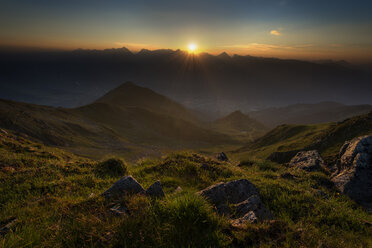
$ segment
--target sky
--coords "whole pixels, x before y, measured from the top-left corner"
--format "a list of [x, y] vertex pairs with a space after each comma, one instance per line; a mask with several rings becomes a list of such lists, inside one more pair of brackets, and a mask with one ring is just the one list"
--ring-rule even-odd
[[329, 59], [355, 61], [372, 61], [372, 0], [366, 0], [213, 0], [190, 0], [186, 1], [168, 0], [65, 0], [61, 1], [45, 0], [0, 0], [0, 45], [5, 46], [70, 49], [82, 48], [89, 49], [96, 49], [126, 47], [135, 51], [142, 49], [159, 49], [166, 48], [187, 50], [189, 43], [196, 43], [198, 52], [219, 53], [225, 51], [230, 54], [236, 54], [271, 57], [315, 59]]

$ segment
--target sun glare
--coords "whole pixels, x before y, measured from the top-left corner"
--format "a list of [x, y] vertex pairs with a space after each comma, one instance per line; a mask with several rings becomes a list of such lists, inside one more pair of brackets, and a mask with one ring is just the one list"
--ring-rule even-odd
[[197, 45], [194, 43], [190, 43], [188, 46], [189, 52], [195, 52], [197, 48]]

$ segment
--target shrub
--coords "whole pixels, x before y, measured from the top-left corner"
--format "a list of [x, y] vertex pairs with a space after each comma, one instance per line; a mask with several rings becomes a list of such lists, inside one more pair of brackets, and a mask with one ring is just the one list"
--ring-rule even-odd
[[100, 177], [118, 177], [126, 175], [128, 171], [126, 163], [122, 160], [120, 159], [113, 158], [106, 160], [97, 164], [95, 170], [95, 174]]
[[225, 246], [228, 242], [227, 238], [221, 231], [227, 226], [223, 219], [215, 214], [210, 206], [202, 199], [194, 195], [186, 195], [186, 196], [167, 201], [158, 201], [150, 206], [146, 204], [132, 215], [127, 217], [122, 223], [116, 235], [116, 239], [114, 247], [218, 247]]

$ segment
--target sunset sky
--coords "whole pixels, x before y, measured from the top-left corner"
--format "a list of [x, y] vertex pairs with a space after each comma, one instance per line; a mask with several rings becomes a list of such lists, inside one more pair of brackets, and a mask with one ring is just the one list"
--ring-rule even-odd
[[225, 51], [229, 53], [248, 54], [256, 56], [315, 59], [343, 59], [353, 61], [363, 61], [372, 60], [372, 0], [311, 0], [202, 0], [192, 0], [186, 1], [164, 0], [159, 1], [133, 0], [122, 1], [116, 0], [67, 0], [63, 1], [41, 0], [0, 0], [0, 45], [9, 46], [73, 49], [80, 48], [99, 49], [125, 46], [132, 50], [165, 48], [186, 50], [190, 43], [196, 43], [198, 52], [218, 53]]

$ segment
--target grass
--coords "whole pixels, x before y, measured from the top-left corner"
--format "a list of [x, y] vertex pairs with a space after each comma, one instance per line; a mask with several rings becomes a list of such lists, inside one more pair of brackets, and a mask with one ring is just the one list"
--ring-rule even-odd
[[[135, 163], [128, 163], [125, 171], [108, 170], [108, 177], [97, 172], [99, 162], [76, 156], [63, 150], [47, 147], [10, 133], [0, 136], [0, 222], [11, 217], [17, 218], [17, 222], [10, 232], [0, 239], [0, 247], [175, 247], [372, 247], [372, 227], [366, 223], [372, 222], [372, 216], [345, 196], [338, 194], [329, 182], [329, 175], [325, 172], [313, 172], [307, 173], [252, 156], [245, 155], [245, 160], [236, 159], [237, 155], [228, 153], [231, 162], [220, 162], [212, 157], [188, 151], [171, 153], [158, 159], [142, 159]], [[275, 216], [275, 220], [257, 224], [251, 224], [242, 229], [236, 229], [230, 226], [227, 218], [218, 216], [211, 205], [194, 193], [212, 184], [222, 181], [229, 181], [240, 178], [247, 178], [258, 187], [262, 200]], [[109, 210], [116, 202], [107, 202], [100, 194], [120, 178], [123, 174], [133, 175], [146, 188], [156, 180], [160, 180], [166, 194], [165, 199], [151, 200], [141, 195], [122, 199], [131, 213], [121, 217], [113, 215]], [[294, 174], [294, 179], [281, 178], [280, 175], [287, 172]], [[180, 191], [174, 190], [179, 186], [183, 189]]]

